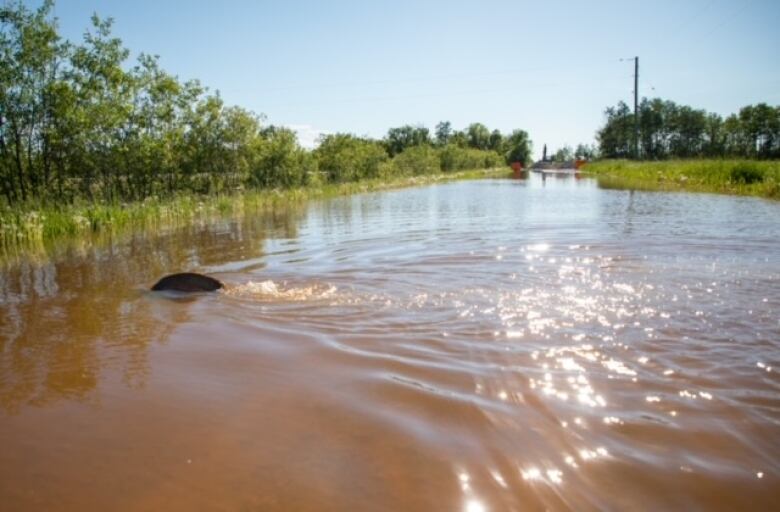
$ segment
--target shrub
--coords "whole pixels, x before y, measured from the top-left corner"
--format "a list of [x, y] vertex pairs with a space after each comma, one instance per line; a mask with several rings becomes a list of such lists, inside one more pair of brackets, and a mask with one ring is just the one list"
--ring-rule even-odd
[[763, 170], [749, 163], [740, 163], [731, 169], [730, 174], [730, 178], [733, 183], [746, 184], [760, 183], [764, 181], [764, 174]]
[[440, 151], [440, 169], [445, 172], [489, 168], [496, 167], [504, 165], [503, 159], [496, 152], [488, 150], [480, 150], [460, 147], [455, 145], [446, 145]]
[[256, 145], [256, 156], [250, 171], [249, 184], [256, 187], [292, 187], [305, 185], [308, 179], [316, 169], [316, 162], [311, 154], [302, 149], [298, 144], [295, 134], [290, 129], [277, 129], [268, 133], [264, 139]]
[[395, 175], [417, 175], [438, 173], [440, 170], [440, 161], [438, 151], [430, 146], [414, 146], [406, 149], [394, 157], [392, 161]]
[[336, 134], [326, 136], [320, 145], [314, 152], [320, 169], [329, 183], [356, 181], [362, 179], [379, 177], [382, 165], [388, 158], [386, 151], [378, 142], [359, 138], [349, 134]]

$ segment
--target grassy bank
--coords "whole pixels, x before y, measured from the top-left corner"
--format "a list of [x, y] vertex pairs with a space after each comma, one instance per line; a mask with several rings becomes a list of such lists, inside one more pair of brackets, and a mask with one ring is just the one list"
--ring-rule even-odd
[[486, 169], [389, 179], [378, 179], [338, 184], [326, 184], [301, 188], [256, 190], [229, 195], [206, 196], [196, 195], [181, 195], [165, 199], [150, 198], [142, 202], [126, 203], [103, 203], [81, 204], [63, 207], [30, 204], [9, 209], [0, 209], [0, 260], [22, 256], [28, 251], [39, 252], [48, 244], [64, 239], [89, 238], [97, 234], [141, 231], [145, 232], [170, 228], [213, 219], [263, 212], [302, 203], [308, 200], [387, 189], [421, 185], [444, 181], [504, 176], [510, 172], [505, 168]]
[[637, 162], [625, 160], [606, 160], [589, 163], [583, 170], [598, 177], [600, 185], [609, 188], [675, 191], [708, 192], [715, 193], [758, 196], [780, 200], [780, 161], [696, 159], [698, 160], [677, 160], [646, 162]]

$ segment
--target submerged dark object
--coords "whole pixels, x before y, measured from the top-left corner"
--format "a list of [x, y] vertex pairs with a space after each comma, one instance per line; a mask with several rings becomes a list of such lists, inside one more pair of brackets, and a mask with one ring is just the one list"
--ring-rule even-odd
[[152, 288], [153, 291], [199, 292], [215, 291], [223, 287], [223, 284], [218, 280], [205, 275], [194, 273], [176, 273], [161, 278]]

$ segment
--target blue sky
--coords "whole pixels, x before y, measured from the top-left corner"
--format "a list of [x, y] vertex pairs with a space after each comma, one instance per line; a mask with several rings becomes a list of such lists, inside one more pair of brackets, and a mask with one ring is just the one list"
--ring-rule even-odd
[[621, 100], [632, 103], [633, 61], [619, 59], [640, 56], [640, 92], [726, 115], [750, 103], [780, 104], [780, 0], [599, 1], [404, 1], [273, 1], [59, 0], [55, 10], [64, 36], [80, 40], [93, 12], [115, 19], [114, 31], [132, 51], [158, 54], [165, 69], [183, 79], [196, 78], [213, 90], [219, 90], [226, 101], [266, 115], [267, 122], [295, 127], [306, 145], [320, 132], [348, 132], [381, 138], [389, 128], [409, 123], [433, 127], [442, 119], [461, 129], [476, 120], [506, 133], [519, 127], [529, 131], [538, 158], [545, 142], [549, 148], [593, 142], [596, 129], [602, 124], [604, 108]]

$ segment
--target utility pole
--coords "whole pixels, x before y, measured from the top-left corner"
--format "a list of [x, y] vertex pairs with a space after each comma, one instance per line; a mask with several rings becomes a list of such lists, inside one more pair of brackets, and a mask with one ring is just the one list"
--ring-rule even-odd
[[635, 159], [639, 160], [639, 125], [638, 102], [638, 86], [639, 64], [639, 58], [637, 55], [634, 59], [635, 63], [634, 86], [634, 99], [635, 133], [634, 141], [635, 145], [634, 151], [635, 155]]

